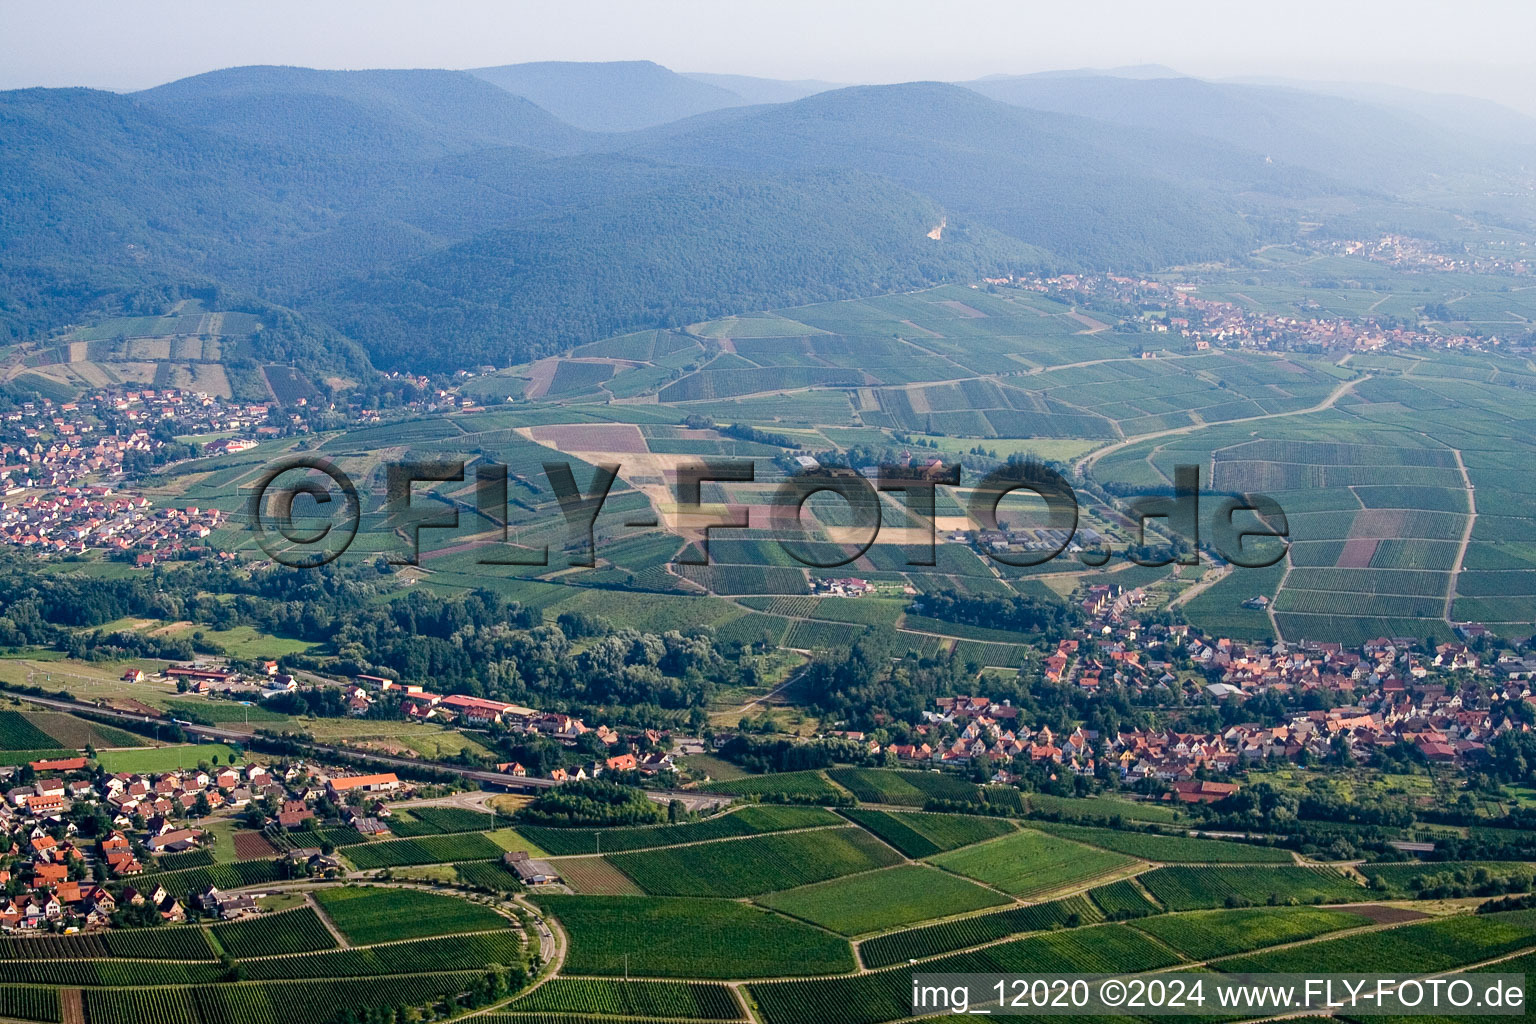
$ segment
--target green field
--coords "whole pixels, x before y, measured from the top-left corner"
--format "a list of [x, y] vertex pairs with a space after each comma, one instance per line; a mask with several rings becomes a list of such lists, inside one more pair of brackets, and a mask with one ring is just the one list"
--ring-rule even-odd
[[235, 750], [224, 743], [171, 745], [154, 748], [107, 750], [98, 751], [98, 761], [106, 772], [161, 772], [184, 768], [194, 768], [201, 762], [211, 763], [216, 756], [222, 764], [232, 764]]
[[733, 1020], [740, 1016], [740, 1006], [728, 987], [718, 984], [677, 982], [619, 981], [585, 978], [555, 978], [511, 1004], [509, 1008], [514, 1011], [542, 1014], [534, 1017], [502, 1015], [476, 1019], [534, 1024], [542, 1022], [612, 1020], [611, 1015], [622, 1015], [618, 1020], [640, 1020], [644, 1018], [681, 1018], [697, 1020]]
[[860, 958], [867, 967], [876, 968], [939, 955], [1023, 933], [1081, 926], [1099, 922], [1103, 915], [1084, 895], [1079, 895], [992, 913], [979, 914], [931, 925], [893, 932], [865, 940], [860, 945]]
[[1238, 957], [1220, 963], [1221, 970], [1235, 972], [1403, 972], [1428, 973], [1471, 964], [1536, 945], [1536, 918], [1530, 910], [1511, 913], [1456, 916], [1372, 932], [1344, 936], [1281, 950]]
[[21, 713], [13, 711], [0, 711], [0, 750], [9, 751], [21, 751], [52, 748], [62, 746], [58, 740], [38, 728]]
[[1369, 890], [1329, 868], [1290, 866], [1256, 867], [1164, 867], [1140, 876], [1137, 880], [1168, 910], [1190, 910], [1215, 907], [1299, 903], [1363, 902], [1372, 896]]
[[850, 937], [1007, 904], [1008, 898], [998, 893], [936, 869], [917, 865], [904, 865], [824, 882], [759, 897], [758, 903]]
[[787, 805], [759, 804], [696, 822], [635, 828], [583, 829], [554, 828], [522, 825], [518, 831], [554, 856], [631, 851], [663, 846], [794, 829], [844, 825], [838, 816], [822, 808]]
[[[938, 973], [1132, 973], [1170, 966], [1179, 959], [1162, 944], [1124, 925], [1113, 924], [1035, 935], [968, 953], [960, 953], [926, 962], [923, 970]], [[911, 1017], [912, 997], [912, 969], [898, 967], [856, 976], [793, 982], [751, 984], [748, 989], [766, 1024], [826, 1024], [831, 1019], [843, 1024], [872, 1024]]]
[[605, 857], [645, 892], [652, 895], [743, 897], [789, 888], [894, 864], [900, 859], [896, 853], [861, 830], [848, 827], [713, 842]]
[[1292, 863], [1293, 859], [1286, 850], [1225, 841], [1112, 830], [1055, 823], [1038, 822], [1031, 825], [1055, 835], [1141, 859], [1164, 863]]
[[919, 858], [1002, 836], [1015, 831], [1015, 825], [1004, 819], [955, 814], [887, 812], [859, 808], [842, 812], [857, 824], [878, 836], [908, 857]]
[[1193, 960], [1203, 960], [1316, 937], [1327, 933], [1372, 924], [1369, 918], [1344, 911], [1307, 907], [1218, 910], [1164, 915], [1137, 921], [1134, 927], [1149, 933]]
[[488, 908], [453, 897], [404, 888], [364, 886], [319, 889], [315, 895], [325, 913], [340, 932], [352, 943], [362, 945], [380, 942], [507, 928], [507, 920]]
[[538, 895], [533, 900], [559, 920], [572, 942], [564, 969], [573, 974], [622, 975], [627, 968], [632, 975], [662, 977], [731, 978], [840, 973], [855, 967], [848, 944], [819, 930], [745, 904], [726, 900], [622, 896], [578, 896]]
[[307, 906], [271, 915], [214, 925], [208, 931], [222, 951], [238, 959], [283, 954], [311, 952], [336, 948], [337, 942], [314, 910]]
[[345, 857], [361, 870], [401, 866], [462, 861], [499, 859], [505, 851], [501, 846], [481, 833], [459, 833], [373, 842], [345, 847], [343, 852]]
[[1132, 858], [1088, 847], [1039, 832], [1025, 831], [1010, 836], [932, 857], [931, 862], [940, 867], [978, 880], [1016, 896], [1025, 897], [1068, 887], [1132, 866], [1135, 862]]

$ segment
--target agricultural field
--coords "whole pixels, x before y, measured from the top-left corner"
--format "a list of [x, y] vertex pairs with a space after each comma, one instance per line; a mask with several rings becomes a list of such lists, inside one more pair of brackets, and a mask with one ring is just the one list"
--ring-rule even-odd
[[410, 838], [370, 842], [346, 847], [341, 853], [359, 870], [448, 862], [499, 859], [505, 850], [484, 834], [472, 833], [436, 834]]
[[62, 746], [57, 740], [37, 727], [22, 713], [11, 711], [0, 711], [0, 750], [13, 751], [25, 751], [45, 749], [56, 749]]
[[1341, 910], [1305, 907], [1266, 908], [1204, 911], [1156, 916], [1137, 921], [1133, 926], [1156, 937], [1192, 960], [1204, 960], [1317, 937], [1331, 932], [1371, 925], [1371, 918]]
[[614, 855], [604, 857], [649, 895], [747, 897], [892, 865], [900, 856], [861, 829], [848, 827], [771, 835]]
[[1234, 906], [1298, 903], [1364, 902], [1372, 898], [1369, 890], [1331, 868], [1290, 866], [1254, 866], [1250, 867], [1163, 867], [1140, 876], [1138, 880], [1160, 904], [1172, 911]]
[[1147, 916], [1160, 910], [1140, 885], [1130, 880], [1120, 880], [1090, 890], [1087, 895], [1109, 920], [1122, 920]]
[[210, 886], [229, 889], [275, 881], [281, 878], [278, 861], [265, 859], [253, 859], [230, 863], [217, 863], [209, 866], [140, 875], [140, 882], [163, 885], [172, 894], [189, 894], [205, 890]]
[[84, 1009], [90, 1024], [141, 1024], [146, 1021], [182, 1024], [271, 1024], [292, 1020], [323, 1022], [340, 1021], [339, 1007], [362, 1011], [429, 1006], [448, 996], [454, 996], [483, 981], [484, 971], [414, 975], [395, 978], [282, 982], [258, 982], [239, 985], [209, 985], [185, 987], [84, 989]]
[[1253, 954], [1222, 961], [1218, 966], [1229, 972], [1402, 972], [1429, 973], [1472, 964], [1536, 945], [1536, 919], [1530, 910], [1508, 913], [1457, 916], [1410, 924], [1379, 931], [1354, 934], [1266, 953]]
[[222, 951], [237, 959], [284, 954], [313, 952], [335, 948], [338, 944], [316, 912], [308, 906], [276, 914], [214, 925], [208, 932]]
[[850, 937], [1008, 904], [1008, 898], [996, 892], [934, 868], [916, 865], [904, 865], [846, 877], [758, 897], [759, 904]]
[[1015, 826], [1008, 820], [956, 814], [887, 812], [861, 808], [843, 811], [844, 815], [911, 858], [920, 858], [995, 838], [1015, 831]]
[[1292, 863], [1293, 859], [1288, 851], [1235, 842], [1114, 830], [1038, 821], [1031, 826], [1052, 834], [1140, 859], [1163, 863]]
[[347, 886], [343, 888], [324, 888], [315, 893], [322, 910], [335, 926], [351, 943], [363, 945], [380, 942], [491, 930], [507, 927], [508, 921], [490, 909], [449, 896], [409, 889]]
[[852, 970], [855, 964], [848, 944], [818, 929], [742, 903], [726, 900], [625, 896], [584, 896], [538, 895], [533, 900], [558, 920], [571, 939], [571, 950], [563, 969], [571, 974], [617, 976], [626, 972], [640, 977], [731, 978], [829, 974]]
[[112, 772], [160, 772], [196, 767], [203, 762], [212, 763], [216, 757], [223, 764], [233, 763], [234, 749], [225, 744], [215, 743], [202, 743], [98, 751], [98, 760], [105, 771]]
[[241, 966], [247, 979], [260, 981], [378, 976], [478, 969], [493, 963], [506, 965], [521, 962], [524, 953], [521, 936], [511, 931], [504, 931], [387, 943], [370, 947], [352, 947], [307, 955], [270, 957], [246, 962]]
[[[383, 944], [342, 948], [312, 908], [302, 905], [263, 916], [202, 927], [191, 925], [0, 940], [0, 970], [9, 982], [0, 987], [0, 1017], [48, 1022], [79, 1020], [83, 1000], [84, 1020], [131, 1024], [145, 1020], [209, 1024], [278, 1023], [283, 1020], [341, 1021], [340, 1006], [393, 1014], [401, 1007], [426, 1008], [444, 996], [454, 997], [484, 983], [489, 964], [521, 965], [524, 955], [522, 937], [498, 915], [490, 914], [491, 931], [476, 931], [486, 909], [453, 897], [404, 890], [361, 890], [333, 888], [319, 890], [321, 896], [365, 892], [395, 895], [408, 915], [434, 920], [449, 936], [406, 941], [409, 929], [397, 927], [371, 936], [355, 928], [348, 937]], [[238, 971], [239, 984], [232, 984], [231, 969]], [[456, 916], [443, 905], [457, 905]]]
[[862, 941], [859, 948], [860, 958], [866, 967], [877, 968], [935, 956], [1021, 934], [1097, 923], [1103, 919], [1102, 913], [1082, 894], [1062, 899], [995, 912], [978, 914], [927, 926], [892, 932]]
[[[701, 1020], [735, 1020], [741, 1016], [741, 1007], [727, 986], [716, 984], [676, 982], [620, 981], [584, 978], [556, 978], [512, 1003], [508, 1009], [525, 1012], [592, 1014], [600, 1019], [613, 1015], [696, 1019]], [[506, 1017], [509, 1022], [560, 1018]]]
[[843, 821], [828, 810], [807, 806], [758, 804], [747, 806], [733, 812], [695, 822], [634, 828], [580, 829], [520, 825], [518, 832], [554, 856], [621, 852], [788, 830], [843, 825]]
[[[1163, 945], [1121, 924], [1037, 934], [969, 953], [959, 953], [924, 963], [924, 970], [939, 973], [1101, 973], [1134, 972], [1170, 966], [1179, 960]], [[766, 1024], [826, 1024], [828, 1007], [837, 1007], [837, 1020], [849, 1024], [868, 1024], [901, 1019], [911, 1016], [911, 970], [898, 967], [855, 976], [804, 981], [751, 984], [747, 990]]]
[[115, 747], [130, 747], [143, 744], [145, 739], [118, 728], [87, 720], [67, 713], [49, 712], [37, 712], [27, 714], [27, 720], [55, 740], [59, 746], [81, 750], [88, 746], [100, 749]]
[[931, 864], [977, 880], [1016, 896], [1027, 897], [1083, 883], [1133, 866], [1136, 862], [1133, 858], [1083, 845], [1036, 831], [1024, 831], [988, 842], [932, 857]]
[[820, 771], [799, 771], [750, 776], [710, 783], [701, 788], [708, 791], [747, 796], [771, 794], [781, 794], [794, 797], [814, 799], [819, 797], [836, 798], [841, 794]]

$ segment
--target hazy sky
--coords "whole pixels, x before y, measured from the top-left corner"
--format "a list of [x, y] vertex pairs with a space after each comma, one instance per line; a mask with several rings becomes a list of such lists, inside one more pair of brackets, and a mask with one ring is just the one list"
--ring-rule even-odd
[[410, 3], [399, 0], [94, 0], [0, 0], [0, 88], [81, 85], [127, 91], [230, 65], [265, 63], [334, 68], [393, 67], [474, 67], [534, 60], [651, 59], [677, 70], [860, 82], [966, 78], [1072, 67], [1160, 63], [1203, 77], [1264, 75], [1390, 83], [1494, 98], [1528, 110], [1536, 109], [1536, 62], [1529, 51], [1536, 36], [1536, 5], [1515, 0], [1427, 3], [1420, 0], [1282, 0], [1260, 4], [1243, 0], [1101, 0], [985, 2], [981, 0], [664, 0], [566, 0], [544, 3], [444, 0]]

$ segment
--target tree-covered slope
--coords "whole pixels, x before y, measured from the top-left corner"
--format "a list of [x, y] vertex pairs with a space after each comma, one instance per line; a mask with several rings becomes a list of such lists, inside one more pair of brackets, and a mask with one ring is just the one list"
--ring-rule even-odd
[[625, 143], [629, 150], [665, 160], [755, 170], [838, 168], [882, 174], [940, 202], [955, 213], [1070, 258], [1123, 266], [1160, 264], [1231, 254], [1252, 244], [1256, 234], [1228, 193], [1269, 183], [1288, 184], [1292, 173], [1212, 145], [1169, 140], [1126, 128], [1108, 132], [1103, 124], [1011, 107], [952, 85], [919, 84], [846, 88], [787, 104], [755, 108], [732, 118], [704, 118], [693, 129], [683, 124], [641, 134]]
[[447, 368], [484, 363], [507, 365], [621, 331], [694, 322], [734, 310], [770, 307], [909, 288], [1006, 269], [1040, 265], [1049, 256], [1003, 236], [951, 222], [937, 241], [927, 236], [947, 215], [936, 203], [873, 176], [843, 172], [822, 172], [765, 179], [696, 171], [673, 186], [547, 216], [483, 235], [377, 274], [343, 284], [317, 300], [316, 309], [352, 336], [363, 340], [379, 365]]

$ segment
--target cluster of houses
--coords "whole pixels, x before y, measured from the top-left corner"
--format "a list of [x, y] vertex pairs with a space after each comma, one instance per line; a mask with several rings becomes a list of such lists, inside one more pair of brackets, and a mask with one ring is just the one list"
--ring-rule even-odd
[[860, 597], [875, 593], [876, 587], [868, 580], [850, 577], [840, 578], [817, 577], [812, 580], [812, 593], [819, 596], [836, 597]]
[[[9, 848], [0, 852], [0, 891], [21, 889], [14, 898], [0, 897], [0, 930], [50, 929], [59, 923], [88, 928], [105, 925], [117, 908], [151, 903], [164, 921], [184, 921], [187, 911], [177, 896], [157, 885], [135, 888], [134, 876], [146, 873], [159, 857], [201, 849], [208, 841], [208, 832], [192, 824], [197, 809], [246, 808], [253, 800], [266, 800], [283, 808], [268, 824], [285, 828], [300, 827], [316, 816], [312, 806], [324, 796], [337, 804], [345, 821], [369, 835], [389, 832], [379, 818], [389, 816], [377, 799], [409, 791], [395, 774], [348, 775], [297, 762], [283, 766], [253, 764], [207, 769], [196, 768], [154, 774], [122, 773], [94, 775], [87, 758], [75, 758], [30, 762], [32, 781], [6, 789], [0, 808], [0, 843], [9, 837]], [[249, 894], [225, 894], [213, 888], [198, 895], [198, 910], [227, 919], [257, 910]], [[80, 832], [75, 812], [84, 805], [100, 811], [110, 823], [110, 832], [87, 839]], [[287, 854], [310, 868], [338, 868], [340, 863], [316, 850], [298, 849]], [[20, 769], [6, 768], [2, 777], [15, 777]]]
[[[1466, 274], [1492, 274], [1506, 276], [1525, 276], [1532, 273], [1532, 263], [1524, 256], [1506, 256], [1487, 251], [1491, 246], [1473, 254], [1467, 245], [1459, 252], [1447, 252], [1427, 240], [1395, 234], [1387, 234], [1375, 239], [1351, 239], [1322, 243], [1324, 250], [1335, 254], [1358, 257], [1406, 270]], [[1529, 253], [1529, 244], [1522, 240], [1511, 244]]]
[[[1280, 725], [1238, 724], [1215, 734], [1133, 729], [1106, 738], [1079, 727], [1066, 735], [1020, 723], [1017, 709], [1006, 700], [967, 696], [939, 698], [914, 732], [918, 742], [891, 745], [889, 751], [900, 760], [917, 764], [969, 766], [983, 759], [1000, 766], [995, 781], [1014, 781], [1008, 765], [1043, 762], [1086, 775], [1098, 771], [1101, 758], [1112, 758], [1115, 775], [1123, 781], [1187, 782], [1210, 772], [1225, 773], [1274, 758], [1295, 761], [1307, 755], [1319, 761], [1344, 751], [1354, 760], [1367, 761], [1375, 750], [1406, 744], [1431, 762], [1461, 764], [1481, 758], [1490, 741], [1502, 731], [1530, 728], [1504, 717], [1496, 723], [1487, 706], [1491, 699], [1536, 701], [1529, 685], [1533, 663], [1510, 657], [1505, 667], [1513, 671], [1487, 693], [1469, 677], [1430, 675], [1429, 669], [1476, 671], [1477, 656], [1461, 644], [1439, 644], [1433, 657], [1420, 659], [1389, 639], [1367, 643], [1360, 653], [1345, 651], [1335, 644], [1311, 644], [1295, 651], [1246, 648], [1221, 639], [1213, 643], [1191, 642], [1198, 654], [1212, 652], [1227, 681], [1205, 687], [1218, 698], [1238, 697], [1272, 688], [1327, 686], [1356, 693], [1359, 703], [1298, 713]], [[1066, 670], [1078, 647], [1069, 639], [1047, 663], [1047, 674]], [[869, 740], [869, 753], [882, 754], [879, 745]]]
[[[270, 405], [241, 403], [177, 389], [93, 391], [76, 401], [57, 402], [43, 398], [7, 412], [0, 423], [0, 494], [9, 500], [0, 515], [0, 543], [46, 552], [80, 553], [90, 549], [143, 552], [143, 565], [196, 545], [224, 519], [218, 509], [152, 509], [146, 498], [116, 490], [137, 463], [152, 463], [166, 444], [164, 426], [178, 434], [236, 431], [252, 434], [283, 432], [267, 423]], [[211, 442], [210, 453], [253, 447], [257, 441], [246, 437]]]
[[92, 548], [110, 551], [137, 552], [137, 564], [145, 566], [195, 547], [225, 520], [222, 510], [196, 507], [154, 509], [145, 496], [115, 493], [109, 485], [68, 486], [43, 494], [31, 494], [0, 508], [0, 543], [41, 552], [82, 553]]
[[1384, 324], [1374, 318], [1308, 317], [1253, 311], [1234, 303], [1198, 297], [1198, 286], [1106, 273], [986, 278], [988, 285], [1016, 287], [1056, 297], [1074, 305], [1082, 296], [1106, 298], [1147, 310], [1140, 316], [1146, 331], [1180, 336], [1195, 351], [1219, 347], [1262, 349], [1285, 349], [1315, 345], [1364, 351], [1394, 346], [1480, 349], [1496, 340], [1439, 333], [1433, 330]]

